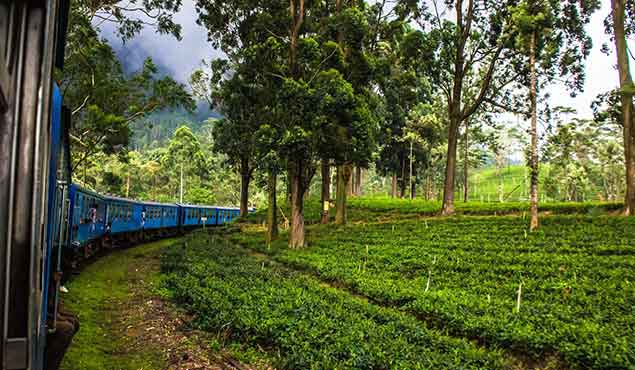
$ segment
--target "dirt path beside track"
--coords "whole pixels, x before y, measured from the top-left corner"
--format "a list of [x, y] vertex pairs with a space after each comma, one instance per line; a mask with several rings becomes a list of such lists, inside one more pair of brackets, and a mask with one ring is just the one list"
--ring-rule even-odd
[[190, 316], [162, 297], [159, 292], [160, 279], [159, 268], [159, 255], [179, 239], [169, 239], [114, 252], [100, 258], [89, 265], [67, 285], [69, 293], [63, 295], [65, 306], [79, 316], [81, 327], [79, 332], [75, 337], [62, 365], [62, 370], [140, 370], [251, 369], [226, 355], [228, 354], [212, 351], [207, 344], [211, 334], [198, 331], [192, 328]]

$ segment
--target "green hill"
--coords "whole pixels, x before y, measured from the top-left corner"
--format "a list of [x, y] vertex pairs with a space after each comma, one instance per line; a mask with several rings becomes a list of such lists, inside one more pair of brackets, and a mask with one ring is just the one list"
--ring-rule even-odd
[[[501, 196], [508, 201], [523, 201], [528, 200], [529, 186], [529, 172], [526, 166], [522, 165], [511, 165], [500, 169], [500, 171], [494, 167], [490, 167], [474, 170], [469, 174], [468, 179], [469, 199], [475, 201], [499, 201]], [[541, 184], [547, 171], [546, 166], [542, 166], [539, 179]]]

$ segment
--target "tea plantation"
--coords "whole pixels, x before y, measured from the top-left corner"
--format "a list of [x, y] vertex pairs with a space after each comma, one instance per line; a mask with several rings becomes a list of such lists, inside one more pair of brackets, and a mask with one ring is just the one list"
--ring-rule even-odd
[[494, 369], [498, 368], [635, 369], [635, 220], [607, 214], [614, 206], [603, 204], [553, 205], [549, 215], [542, 217], [540, 230], [529, 234], [523, 213], [513, 213], [516, 204], [480, 206], [472, 203], [462, 207], [463, 216], [448, 218], [428, 217], [435, 204], [361, 198], [352, 200], [351, 221], [345, 226], [315, 224], [309, 228], [309, 247], [297, 250], [287, 249], [284, 237], [268, 246], [263, 241], [263, 227], [257, 223], [241, 224], [241, 231], [211, 237], [202, 233], [164, 257], [165, 285], [170, 296], [194, 313], [200, 326], [211, 331], [225, 331], [228, 342], [239, 343], [243, 352], [253, 349], [279, 369]]

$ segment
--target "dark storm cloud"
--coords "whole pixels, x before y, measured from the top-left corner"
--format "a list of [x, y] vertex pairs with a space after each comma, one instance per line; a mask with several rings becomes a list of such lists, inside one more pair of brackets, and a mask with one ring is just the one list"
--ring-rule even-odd
[[216, 50], [208, 43], [206, 30], [196, 24], [197, 14], [192, 0], [184, 0], [182, 9], [175, 17], [175, 21], [182, 26], [182, 41], [178, 41], [172, 35], [161, 35], [155, 32], [151, 27], [147, 27], [138, 35], [124, 44], [118, 37], [113, 26], [105, 24], [100, 26], [102, 36], [108, 39], [110, 43], [116, 51], [127, 73], [139, 69], [146, 58], [151, 57], [162, 72], [173, 77], [180, 82], [186, 83], [191, 73], [201, 65], [201, 60], [222, 57], [222, 52]]

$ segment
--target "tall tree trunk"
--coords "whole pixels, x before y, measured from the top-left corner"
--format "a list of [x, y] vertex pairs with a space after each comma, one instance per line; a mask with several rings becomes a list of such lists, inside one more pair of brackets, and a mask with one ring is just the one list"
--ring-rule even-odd
[[460, 112], [453, 112], [455, 113], [450, 115], [450, 119], [448, 135], [448, 148], [446, 162], [444, 187], [443, 188], [443, 204], [441, 212], [441, 215], [450, 215], [454, 213], [454, 189], [456, 165], [457, 146], [458, 136], [458, 128], [461, 122]]
[[466, 119], [465, 122], [464, 145], [465, 143], [464, 152], [464, 159], [463, 178], [464, 176], [463, 183], [464, 194], [463, 201], [468, 202], [469, 193], [468, 184], [468, 178], [469, 156], [469, 144], [468, 140], [469, 130], [469, 119]]
[[346, 164], [342, 165], [337, 165], [337, 175], [336, 204], [336, 214], [335, 223], [341, 225], [346, 224], [346, 205], [347, 191], [346, 186], [350, 181], [351, 176], [352, 172], [351, 166]]
[[361, 188], [362, 174], [362, 170], [360, 166], [356, 166], [355, 169], [355, 179], [354, 183], [355, 187], [354, 188], [354, 192], [355, 196], [360, 196], [361, 194]]
[[248, 213], [248, 198], [249, 200], [248, 192], [250, 180], [250, 174], [241, 174], [241, 181], [240, 204], [240, 217], [246, 217]]
[[396, 198], [397, 196], [397, 176], [396, 172], [393, 172], [392, 176], [391, 189], [391, 196], [392, 198]]
[[531, 169], [530, 180], [530, 209], [531, 213], [530, 230], [532, 231], [538, 228], [538, 173], [537, 132], [537, 82], [536, 59], [536, 35], [534, 32], [531, 37], [530, 46], [530, 88], [531, 130], [531, 142], [530, 165]]
[[184, 178], [183, 169], [183, 165], [181, 162], [180, 171], [180, 198], [179, 196], [180, 201], [178, 202], [183, 203], [184, 185]]
[[406, 157], [404, 153], [402, 153], [401, 158], [401, 172], [400, 193], [400, 198], [404, 198], [406, 194], [406, 187], [407, 189], [406, 180]]
[[270, 243], [278, 238], [278, 234], [277, 209], [277, 196], [276, 198], [277, 175], [275, 171], [270, 171], [268, 175], [268, 181], [267, 185], [268, 189], [268, 202], [267, 219], [267, 223], [266, 242]]
[[353, 177], [352, 175], [353, 171], [350, 164], [349, 166], [347, 163], [346, 167], [348, 167], [348, 171], [349, 171], [351, 175], [347, 178], [346, 186], [347, 190], [347, 196], [353, 196]]
[[247, 161], [243, 160], [241, 166], [241, 180], [240, 203], [240, 217], [246, 217], [248, 213], [249, 186], [250, 181], [251, 177], [249, 166]]
[[126, 188], [126, 198], [130, 197], [129, 196], [130, 184], [130, 180], [131, 176], [129, 171], [127, 175]]
[[414, 191], [413, 170], [413, 144], [412, 139], [410, 143], [409, 160], [409, 173], [410, 195], [410, 199], [414, 199], [415, 196]]
[[289, 175], [291, 186], [291, 201], [290, 222], [289, 247], [293, 249], [301, 248], [305, 246], [305, 228], [303, 212], [303, 204], [305, 191], [304, 186], [305, 181], [304, 174], [306, 170], [303, 163], [300, 161], [289, 163]]
[[329, 213], [330, 191], [330, 165], [328, 160], [321, 160], [321, 173], [322, 181], [321, 198], [322, 210], [321, 223], [326, 225], [329, 221]]
[[635, 119], [633, 101], [633, 94], [626, 92], [633, 89], [633, 81], [630, 72], [629, 59], [625, 34], [625, 12], [626, 0], [611, 0], [615, 46], [617, 54], [618, 69], [620, 81], [623, 131], [624, 141], [625, 167], [626, 182], [625, 209], [624, 211], [626, 215], [635, 215]]

